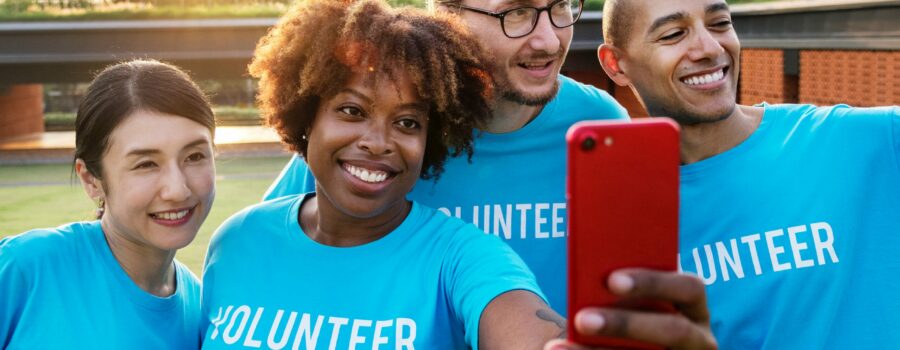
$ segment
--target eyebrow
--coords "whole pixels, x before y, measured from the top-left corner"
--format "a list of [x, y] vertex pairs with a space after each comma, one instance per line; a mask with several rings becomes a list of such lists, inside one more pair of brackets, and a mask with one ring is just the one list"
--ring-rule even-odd
[[[651, 33], [663, 26], [669, 23], [681, 20], [687, 17], [687, 14], [684, 12], [677, 12], [657, 19], [652, 23], [647, 32], [647, 33]], [[722, 11], [726, 11], [730, 9], [727, 4], [723, 2], [719, 2], [707, 6], [705, 10], [706, 14]]]
[[[161, 153], [160, 149], [134, 149], [125, 154], [126, 157], [139, 156], [151, 155]], [[209, 144], [209, 140], [205, 138], [201, 138], [191, 142], [184, 147], [183, 148], [185, 149], [205, 144]]]
[[681, 20], [687, 17], [687, 14], [684, 12], [678, 12], [676, 13], [670, 14], [655, 20], [653, 22], [647, 31], [648, 34], [653, 32], [659, 28], [669, 23]]
[[[500, 3], [497, 8], [503, 9], [504, 8], [513, 8], [510, 6], [525, 7], [534, 7], [534, 5], [531, 1], [527, 0], [505, 0]], [[503, 10], [499, 10], [497, 11], [501, 11]]]
[[341, 93], [345, 93], [353, 95], [357, 97], [366, 101], [366, 103], [371, 104], [373, 103], [372, 99], [370, 98], [366, 95], [356, 90], [349, 88], [344, 88], [338, 91], [339, 95]]
[[[366, 104], [373, 105], [376, 103], [366, 95], [356, 90], [349, 88], [343, 88], [337, 93], [347, 93], [355, 96], [361, 99], [365, 100]], [[400, 105], [397, 109], [415, 109], [423, 111], [427, 111], [429, 109], [427, 104], [420, 102], [411, 102]]]

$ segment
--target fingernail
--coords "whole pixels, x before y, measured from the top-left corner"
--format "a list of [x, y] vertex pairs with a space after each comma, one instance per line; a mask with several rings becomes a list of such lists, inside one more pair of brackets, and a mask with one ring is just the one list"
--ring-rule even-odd
[[605, 324], [605, 318], [601, 314], [595, 313], [584, 313], [579, 315], [580, 322], [584, 328], [588, 328], [594, 330], [599, 330], [603, 328]]
[[629, 275], [622, 273], [613, 273], [610, 277], [609, 281], [610, 285], [610, 288], [615, 290], [619, 292], [625, 293], [631, 291], [634, 286], [634, 281]]

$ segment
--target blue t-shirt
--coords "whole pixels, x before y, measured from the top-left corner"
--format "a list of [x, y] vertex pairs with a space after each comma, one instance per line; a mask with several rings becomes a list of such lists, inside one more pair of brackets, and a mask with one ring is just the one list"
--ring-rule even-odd
[[900, 347], [900, 229], [900, 108], [851, 108], [844, 105], [820, 108], [806, 105], [766, 105], [761, 125], [748, 139], [729, 151], [681, 168], [680, 268], [698, 274], [707, 285], [708, 303], [712, 316], [712, 328], [723, 349], [867, 349]]
[[[578, 121], [598, 119], [628, 119], [626, 110], [604, 91], [577, 82], [561, 75], [558, 94], [533, 121], [516, 131], [502, 134], [480, 133], [474, 144], [474, 154], [470, 163], [465, 155], [447, 160], [444, 171], [438, 181], [422, 180], [417, 183], [409, 198], [471, 223], [488, 233], [501, 237], [517, 252], [534, 273], [552, 308], [565, 317], [567, 308], [566, 207], [565, 189], [566, 163], [566, 133], [570, 126]], [[302, 158], [295, 156], [265, 195], [266, 200], [280, 196], [314, 191], [314, 180]]]
[[510, 290], [529, 290], [541, 296], [533, 275], [515, 254], [498, 239], [481, 234], [476, 228], [416, 203], [399, 227], [376, 241], [353, 247], [334, 247], [321, 244], [309, 238], [298, 223], [298, 211], [306, 195], [295, 195], [261, 203], [232, 216], [216, 232], [211, 242], [204, 271], [203, 309], [205, 328], [204, 349], [250, 348], [353, 349], [447, 349], [476, 348], [480, 315], [493, 298]]
[[157, 297], [144, 291], [132, 281], [115, 258], [107, 243], [99, 221], [74, 223], [51, 229], [38, 229], [0, 240], [0, 344], [3, 349], [193, 349], [199, 348], [200, 288], [197, 278], [185, 267], [175, 260], [177, 285], [175, 294], [164, 298]]

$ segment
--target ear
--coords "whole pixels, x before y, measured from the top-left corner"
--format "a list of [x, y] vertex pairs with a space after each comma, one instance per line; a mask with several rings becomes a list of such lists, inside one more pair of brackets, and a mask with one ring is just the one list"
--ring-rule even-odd
[[103, 189], [102, 181], [96, 177], [88, 170], [85, 162], [81, 158], [75, 160], [75, 171], [85, 191], [91, 199], [95, 201], [99, 198], [106, 198], [105, 192]]
[[614, 46], [607, 44], [602, 44], [598, 49], [598, 58], [602, 68], [609, 77], [619, 86], [627, 86], [630, 84], [630, 80], [627, 76], [622, 68], [621, 61], [622, 53], [620, 49]]

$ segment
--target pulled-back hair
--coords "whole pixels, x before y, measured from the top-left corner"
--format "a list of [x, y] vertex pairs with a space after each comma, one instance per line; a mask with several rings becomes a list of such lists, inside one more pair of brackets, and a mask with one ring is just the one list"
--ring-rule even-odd
[[490, 117], [492, 82], [478, 42], [453, 15], [430, 14], [422, 10], [411, 8], [393, 9], [378, 0], [307, 0], [298, 2], [258, 44], [250, 70], [251, 75], [260, 79], [258, 100], [261, 113], [267, 122], [277, 130], [282, 139], [291, 149], [305, 157], [308, 143], [303, 136], [310, 129], [320, 102], [332, 97], [345, 85], [353, 73], [364, 73], [366, 83], [373, 83], [377, 79], [395, 80], [404, 73], [415, 87], [419, 97], [429, 106], [427, 138], [422, 173], [423, 178], [439, 176], [447, 156], [472, 155], [473, 129], [482, 126]]
[[76, 136], [75, 159], [83, 159], [87, 169], [95, 178], [102, 179], [102, 158], [108, 148], [110, 135], [119, 124], [134, 112], [141, 110], [157, 112], [186, 118], [205, 126], [214, 134], [215, 120], [208, 99], [188, 75], [175, 66], [152, 60], [134, 60], [109, 66], [96, 76], [90, 85], [78, 109], [75, 126]]

